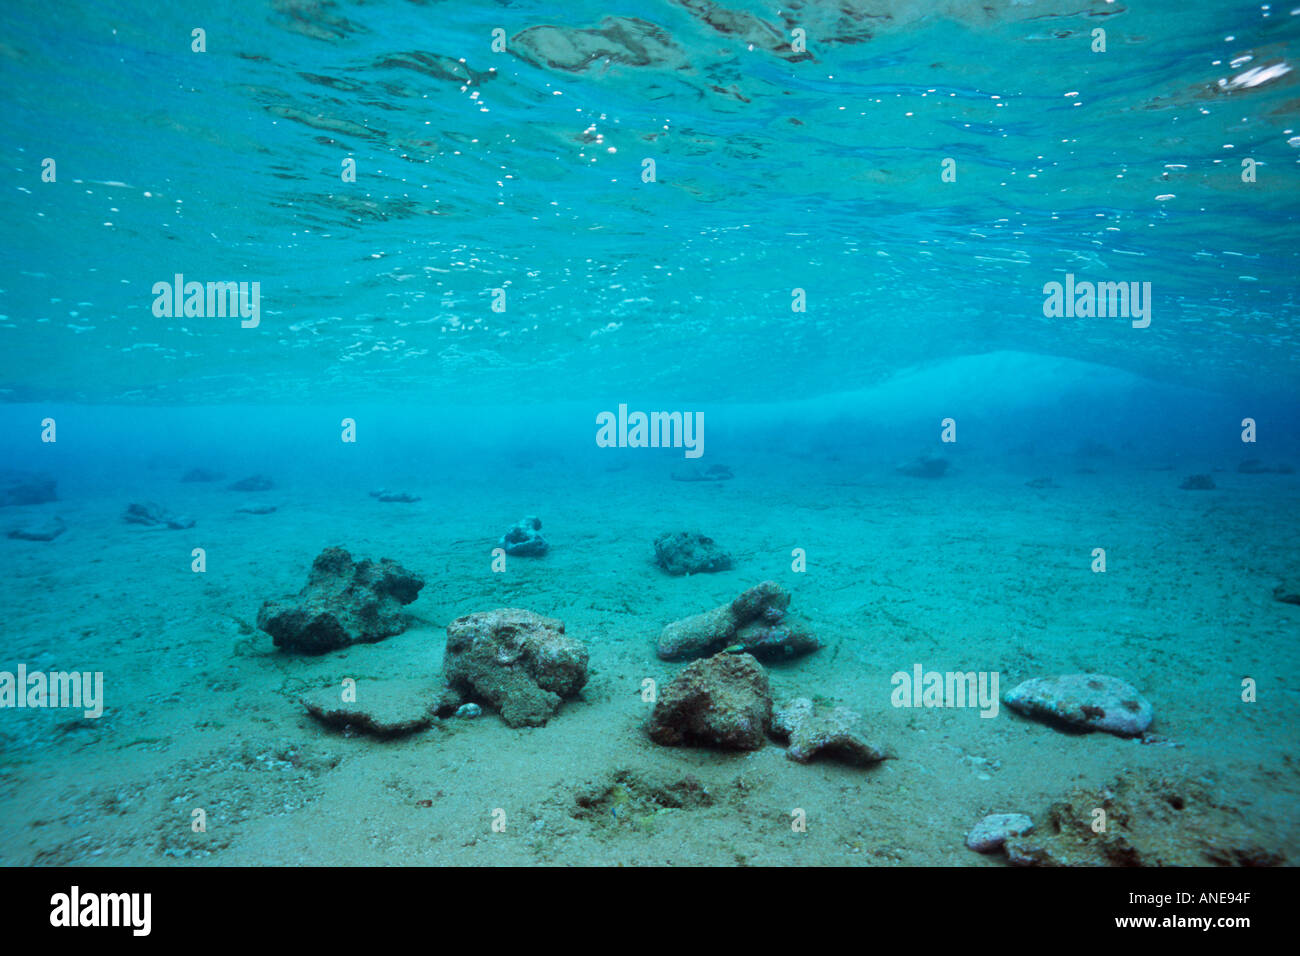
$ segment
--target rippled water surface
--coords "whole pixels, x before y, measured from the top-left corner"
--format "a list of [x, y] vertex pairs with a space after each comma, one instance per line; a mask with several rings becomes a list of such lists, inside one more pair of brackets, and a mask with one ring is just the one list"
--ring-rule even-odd
[[[206, 6], [141, 3], [6, 4], [0, 14], [0, 120], [6, 167], [0, 381], [9, 400], [201, 402], [314, 400], [335, 396], [489, 402], [663, 393], [703, 402], [800, 398], [870, 386], [901, 370], [971, 353], [1014, 350], [1095, 361], [1178, 383], [1285, 392], [1294, 379], [1300, 119], [1296, 64], [1300, 13], [1284, 4], [1045, 0], [1041, 2], [679, 2], [453, 3], [239, 0]], [[1152, 324], [1043, 316], [1043, 285], [1068, 273], [1090, 280], [1152, 283]], [[180, 273], [188, 280], [261, 282], [261, 325], [252, 330], [226, 318], [155, 318], [151, 287]], [[205, 30], [206, 53], [191, 50], [193, 29]], [[42, 182], [44, 159], [56, 160], [56, 182]], [[1243, 182], [1243, 158], [1256, 161], [1255, 182]], [[944, 159], [955, 160], [956, 182], [941, 180]], [[792, 311], [794, 289], [805, 291], [807, 311]], [[357, 182], [340, 176], [351, 157]]]

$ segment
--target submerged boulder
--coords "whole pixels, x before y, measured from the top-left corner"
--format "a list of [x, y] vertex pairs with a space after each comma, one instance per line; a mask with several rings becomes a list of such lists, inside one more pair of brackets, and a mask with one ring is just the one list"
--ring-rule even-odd
[[313, 562], [306, 585], [298, 595], [263, 603], [258, 615], [258, 627], [272, 636], [275, 646], [288, 650], [317, 654], [359, 643], [372, 643], [403, 632], [410, 622], [400, 608], [415, 601], [425, 581], [390, 559], [354, 561], [343, 547], [330, 547], [321, 552]]
[[47, 476], [14, 471], [0, 472], [0, 507], [6, 506], [39, 504], [56, 500], [56, 480]]
[[1216, 484], [1211, 476], [1206, 474], [1194, 474], [1186, 478], [1180, 485], [1180, 489], [1187, 490], [1215, 490]]
[[507, 608], [462, 616], [448, 624], [443, 679], [462, 700], [481, 701], [495, 708], [510, 727], [543, 726], [559, 709], [563, 700], [578, 695], [587, 680], [588, 651], [583, 643], [565, 634], [564, 622], [521, 609]]
[[751, 654], [763, 660], [779, 660], [817, 650], [821, 645], [802, 625], [787, 618], [786, 611], [791, 597], [778, 583], [765, 581], [743, 593], [731, 602], [713, 609], [669, 624], [663, 628], [657, 643], [657, 655], [664, 660], [679, 660], [705, 656], [724, 650]]
[[669, 574], [675, 576], [723, 571], [732, 568], [732, 557], [716, 544], [713, 539], [698, 533], [680, 531], [661, 534], [654, 543], [657, 564]]
[[130, 503], [123, 515], [123, 521], [154, 527], [164, 526], [174, 530], [182, 530], [194, 527], [195, 523], [194, 519], [187, 516], [174, 514], [167, 509], [153, 502]]
[[508, 556], [543, 556], [549, 551], [549, 545], [540, 534], [542, 523], [540, 519], [534, 516], [526, 516], [509, 529], [499, 542], [499, 546], [503, 548]]
[[1117, 678], [1095, 673], [1082, 673], [1023, 681], [1004, 696], [1005, 703], [1018, 712], [1060, 723], [1074, 729], [1087, 731], [1100, 730], [1121, 736], [1134, 737], [1142, 735], [1151, 724], [1153, 717], [1152, 705], [1130, 684]]
[[652, 740], [662, 745], [699, 745], [729, 749], [757, 750], [763, 746], [772, 715], [772, 703], [768, 676], [757, 660], [749, 654], [720, 654], [688, 664], [659, 694], [647, 730]]
[[788, 741], [787, 757], [798, 762], [807, 763], [819, 754], [857, 766], [868, 766], [886, 759], [889, 755], [885, 749], [871, 742], [864, 736], [860, 714], [840, 705], [823, 714], [817, 714], [813, 702], [807, 698], [794, 698], [775, 712], [772, 719], [772, 734]]

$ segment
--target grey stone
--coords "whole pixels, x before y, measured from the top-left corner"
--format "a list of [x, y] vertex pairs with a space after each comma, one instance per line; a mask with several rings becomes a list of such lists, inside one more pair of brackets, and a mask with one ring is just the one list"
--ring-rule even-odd
[[1131, 685], [1120, 679], [1100, 674], [1084, 673], [1026, 680], [1005, 694], [1004, 700], [1007, 705], [1022, 713], [1055, 721], [1079, 730], [1100, 730], [1121, 736], [1140, 736], [1151, 724], [1153, 717], [1152, 705]]
[[712, 538], [693, 532], [680, 531], [661, 534], [654, 542], [656, 562], [664, 571], [675, 576], [723, 571], [732, 568], [732, 558]]

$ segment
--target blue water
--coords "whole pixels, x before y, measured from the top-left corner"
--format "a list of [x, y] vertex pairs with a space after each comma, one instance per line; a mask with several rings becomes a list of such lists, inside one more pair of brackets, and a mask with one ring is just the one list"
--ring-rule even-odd
[[[952, 666], [1106, 668], [1156, 684], [1173, 679], [1157, 663], [1184, 587], [1199, 649], [1231, 630], [1282, 686], [1295, 679], [1295, 614], [1270, 596], [1274, 581], [1296, 573], [1300, 415], [1296, 405], [1300, 250], [1300, 8], [1240, 2], [844, 3], [668, 2], [460, 3], [233, 0], [218, 5], [74, 2], [0, 5], [0, 146], [6, 171], [0, 309], [0, 439], [4, 471], [52, 476], [58, 501], [0, 508], [0, 531], [58, 517], [70, 530], [51, 542], [0, 539], [8, 620], [0, 624], [0, 668], [22, 660], [105, 668], [124, 730], [84, 740], [17, 720], [0, 724], [7, 793], [73, 752], [87, 780], [108, 789], [185, 765], [201, 781], [192, 715], [138, 673], [153, 641], [167, 646], [152, 677], [203, 668], [186, 699], [230, 704], [213, 672], [247, 634], [261, 600], [297, 590], [315, 553], [333, 543], [446, 576], [414, 608], [430, 647], [452, 617], [509, 603], [559, 615], [614, 649], [592, 653], [609, 682], [654, 666], [653, 635], [666, 621], [709, 608], [764, 578], [779, 578], [847, 651], [809, 670], [826, 694], [872, 712], [885, 675], [916, 660], [915, 633], [942, 631], [931, 656], [960, 655], [965, 594], [990, 658]], [[261, 831], [227, 839], [225, 855], [141, 829], [82, 845], [74, 807], [47, 839], [29, 819], [4, 825], [2, 861], [57, 862], [167, 860], [322, 861], [328, 853], [275, 856]], [[683, 448], [599, 448], [596, 415], [619, 408], [704, 415], [703, 465], [727, 463], [737, 479], [704, 486], [671, 481]], [[1073, 604], [1045, 577], [1017, 592], [1016, 564], [1045, 575], [1076, 564], [1111, 533], [1155, 582]], [[645, 556], [656, 532], [682, 526], [717, 534], [746, 556], [723, 582], [663, 582]], [[314, 748], [322, 733], [281, 705], [304, 675], [262, 646], [238, 666], [268, 726]], [[491, 578], [488, 553], [511, 522], [534, 512], [546, 519], [554, 553], [508, 585]], [[953, 590], [905, 599], [908, 627], [879, 647], [857, 633], [865, 608], [945, 575]], [[1123, 283], [1107, 315], [1049, 308], [1050, 283]], [[196, 518], [196, 532], [139, 532], [119, 519], [132, 501], [155, 501]], [[255, 472], [274, 476], [276, 514], [251, 522], [224, 484]], [[1158, 704], [1189, 708], [1218, 670], [1236, 680], [1247, 663], [1227, 654]], [[1287, 785], [1264, 840], [1296, 852], [1296, 786]], [[1295, 723], [1252, 725], [1247, 760], [1270, 761]], [[229, 570], [194, 583], [187, 554], [218, 540]], [[1091, 657], [1076, 651], [1092, 599], [1100, 632], [1128, 635]], [[900, 477], [899, 465], [941, 455], [953, 467], [939, 482]], [[791, 546], [836, 554], [803, 582], [788, 569]], [[366, 493], [383, 486], [422, 496], [407, 513], [376, 507]], [[169, 740], [118, 768], [110, 739]], [[174, 277], [202, 284], [193, 314], [175, 313]], [[609, 862], [594, 850], [576, 851], [491, 862]], [[214, 314], [207, 284], [230, 282], [249, 292]], [[960, 816], [991, 801], [941, 794], [935, 805]], [[210, 489], [177, 481], [193, 466], [224, 474]], [[908, 863], [968, 863], [935, 843]], [[1193, 473], [1216, 480], [1210, 495], [1178, 488]], [[980, 594], [1014, 591], [1003, 619]], [[1055, 499], [1023, 490], [1044, 476], [1061, 486]], [[500, 739], [502, 767], [534, 766]], [[254, 730], [240, 724], [226, 742], [256, 749]], [[1236, 470], [1248, 458], [1281, 469], [1256, 477]], [[705, 863], [714, 837], [684, 835]], [[986, 533], [994, 559], [963, 550]], [[1098, 753], [1089, 773], [1122, 762]], [[457, 848], [435, 862], [475, 862]]]

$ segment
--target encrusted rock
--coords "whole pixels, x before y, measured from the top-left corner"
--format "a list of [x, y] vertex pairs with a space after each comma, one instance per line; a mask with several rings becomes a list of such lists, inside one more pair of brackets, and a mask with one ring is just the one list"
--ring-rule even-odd
[[345, 690], [339, 686], [326, 687], [304, 695], [299, 699], [310, 715], [324, 724], [351, 734], [362, 733], [380, 737], [390, 737], [413, 733], [429, 727], [441, 703], [439, 692], [427, 681], [409, 680], [361, 680], [354, 686], [355, 701], [345, 700]]
[[732, 557], [715, 543], [713, 539], [698, 533], [681, 531], [664, 533], [655, 539], [654, 546], [657, 564], [669, 574], [678, 576], [691, 574], [719, 572], [732, 567]]
[[174, 514], [165, 508], [153, 502], [130, 503], [123, 515], [123, 521], [149, 526], [163, 526], [175, 530], [182, 530], [194, 527], [195, 523], [194, 519], [187, 516]]
[[588, 651], [581, 642], [565, 634], [564, 622], [521, 609], [507, 608], [463, 616], [448, 624], [443, 676], [450, 687], [464, 699], [484, 702], [498, 711], [505, 722], [512, 727], [544, 725], [560, 707], [563, 699], [577, 695], [587, 681]]
[[425, 581], [391, 560], [353, 562], [350, 554], [342, 547], [330, 547], [321, 552], [314, 561], [305, 588], [296, 596], [263, 603], [258, 615], [258, 627], [272, 636], [275, 646], [307, 653], [321, 653], [359, 643], [373, 643], [404, 631], [410, 622], [400, 608], [415, 601]]
[[534, 516], [526, 516], [509, 529], [500, 541], [500, 545], [509, 556], [542, 556], [548, 552], [549, 546], [540, 533], [542, 523], [540, 519]]
[[10, 470], [0, 472], [0, 507], [6, 506], [39, 504], [57, 500], [55, 479], [42, 475], [36, 475]]
[[1004, 698], [1006, 704], [1019, 712], [1059, 722], [1080, 730], [1101, 730], [1121, 736], [1138, 737], [1151, 725], [1153, 717], [1151, 704], [1131, 685], [1120, 679], [1100, 674], [1085, 673], [1027, 680], [1010, 690]]
[[975, 852], [986, 853], [1001, 849], [1008, 838], [1021, 836], [1033, 831], [1033, 821], [1028, 815], [1021, 813], [994, 813], [986, 816], [973, 827], [966, 837], [966, 846]]
[[800, 623], [787, 618], [786, 611], [791, 597], [777, 582], [765, 581], [743, 593], [728, 604], [669, 624], [663, 628], [656, 647], [659, 657], [666, 660], [688, 659], [712, 654], [724, 649], [740, 653], [749, 653], [763, 660], [779, 660], [816, 650], [822, 645]]
[[650, 738], [661, 745], [701, 745], [721, 748], [755, 750], [763, 746], [772, 715], [772, 702], [767, 674], [755, 658], [747, 654], [720, 654], [688, 664], [666, 687], [660, 690], [648, 727]]
[[861, 732], [861, 718], [859, 714], [839, 705], [824, 714], [818, 715], [812, 701], [807, 698], [795, 698], [784, 705], [772, 715], [772, 735], [788, 740], [787, 758], [806, 764], [817, 754], [859, 766], [867, 766], [885, 759], [889, 756], [884, 749], [873, 744]]
[[[1230, 803], [1227, 795], [1213, 790], [1209, 780], [1127, 773], [1099, 790], [1076, 789], [1049, 808], [1040, 826], [1031, 834], [1008, 837], [1004, 845], [1009, 862], [1019, 866], [1275, 866], [1287, 862], [1284, 854], [1268, 846], [1281, 837], [1257, 832], [1248, 817]], [[1106, 828], [1093, 828], [1103, 818]]]

